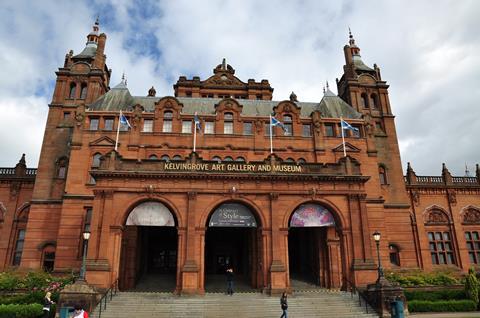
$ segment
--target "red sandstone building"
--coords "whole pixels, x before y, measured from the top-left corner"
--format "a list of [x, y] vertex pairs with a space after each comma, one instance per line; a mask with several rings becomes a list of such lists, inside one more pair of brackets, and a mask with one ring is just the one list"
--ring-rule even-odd
[[[157, 97], [153, 86], [146, 96], [131, 96], [125, 81], [111, 88], [105, 53], [106, 35], [100, 33], [96, 22], [83, 51], [79, 54], [67, 53], [63, 67], [57, 71], [57, 80], [48, 116], [38, 169], [27, 169], [23, 157], [15, 168], [0, 168], [0, 257], [2, 270], [14, 266], [60, 272], [80, 269], [83, 250], [82, 231], [91, 231], [87, 255], [87, 282], [105, 288], [118, 280], [122, 289], [127, 290], [146, 280], [155, 278], [162, 288], [181, 293], [203, 293], [229, 266], [233, 266], [239, 282], [258, 290], [277, 291], [291, 288], [297, 280], [305, 280], [322, 287], [337, 288], [353, 283], [360, 286], [375, 281], [377, 273], [376, 250], [372, 235], [376, 229], [382, 233], [380, 252], [384, 268], [421, 268], [429, 270], [454, 265], [464, 271], [480, 262], [480, 170], [477, 164], [476, 177], [452, 177], [444, 165], [441, 176], [416, 176], [410, 165], [403, 176], [394, 119], [388, 96], [388, 87], [376, 65], [370, 67], [363, 63], [353, 37], [344, 48], [345, 62], [343, 74], [337, 82], [338, 97], [327, 88], [322, 99], [311, 103], [298, 101], [293, 92], [289, 100], [272, 101], [273, 89], [268, 81], [240, 80], [232, 67], [223, 61], [208, 79], [180, 77], [174, 87], [174, 96]], [[358, 134], [345, 130], [345, 156], [341, 136], [340, 117], [359, 130]], [[270, 115], [284, 123], [285, 130], [273, 126], [270, 139]], [[120, 110], [132, 126], [119, 124]], [[199, 113], [200, 131], [196, 132], [195, 113]], [[119, 131], [118, 151], [114, 151], [118, 127]]]

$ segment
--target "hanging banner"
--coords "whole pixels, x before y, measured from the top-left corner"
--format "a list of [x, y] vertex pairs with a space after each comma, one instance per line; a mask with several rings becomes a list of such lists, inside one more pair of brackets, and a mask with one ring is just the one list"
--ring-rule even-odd
[[175, 222], [172, 214], [166, 206], [159, 202], [144, 202], [139, 205], [132, 210], [127, 219], [126, 225], [147, 226], [175, 226]]
[[210, 227], [257, 227], [256, 221], [254, 216], [251, 212], [250, 209], [243, 205], [238, 203], [225, 203], [220, 206], [215, 210], [210, 219], [209, 224]]
[[335, 222], [333, 216], [327, 209], [320, 205], [316, 204], [308, 203], [300, 206], [294, 213], [291, 219], [290, 223], [290, 227], [321, 227], [334, 226]]

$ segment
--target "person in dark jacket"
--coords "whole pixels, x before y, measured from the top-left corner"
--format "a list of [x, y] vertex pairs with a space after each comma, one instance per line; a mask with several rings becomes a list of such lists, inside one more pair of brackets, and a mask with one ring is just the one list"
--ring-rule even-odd
[[280, 300], [281, 307], [282, 311], [282, 316], [281, 314], [280, 318], [288, 318], [288, 314], [287, 310], [288, 308], [287, 297], [287, 293], [285, 292], [283, 292], [281, 297]]
[[43, 318], [47, 318], [50, 316], [51, 306], [51, 305], [55, 303], [51, 300], [51, 292], [47, 292], [44, 298], [43, 311]]
[[226, 271], [227, 285], [227, 295], [233, 295], [233, 291], [234, 275], [233, 269], [232, 267], [228, 267]]

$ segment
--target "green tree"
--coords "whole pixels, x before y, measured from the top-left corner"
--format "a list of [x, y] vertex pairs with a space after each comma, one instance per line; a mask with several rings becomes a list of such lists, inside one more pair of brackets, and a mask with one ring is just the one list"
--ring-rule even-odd
[[476, 276], [476, 273], [474, 268], [470, 268], [469, 271], [467, 278], [466, 276], [465, 285], [465, 290], [468, 298], [469, 298], [473, 301], [478, 305], [479, 299], [479, 282]]

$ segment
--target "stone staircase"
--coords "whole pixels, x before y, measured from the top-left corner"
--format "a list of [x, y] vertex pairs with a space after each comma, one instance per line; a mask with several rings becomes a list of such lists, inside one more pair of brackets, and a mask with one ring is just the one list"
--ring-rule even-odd
[[[101, 318], [119, 318], [170, 317], [178, 317], [241, 318], [248, 317], [255, 318], [280, 317], [281, 313], [279, 298], [253, 292], [249, 293], [237, 293], [232, 296], [228, 296], [222, 293], [208, 293], [203, 296], [177, 296], [170, 293], [120, 292], [107, 305], [107, 310], [101, 313]], [[330, 317], [340, 318], [345, 317], [358, 318], [379, 317], [369, 309], [369, 315], [365, 311], [365, 307], [359, 307], [357, 295], [352, 298], [349, 293], [320, 289], [314, 291], [296, 292], [288, 298], [289, 307], [288, 314], [289, 318]], [[99, 314], [97, 310], [89, 316], [98, 318]]]

